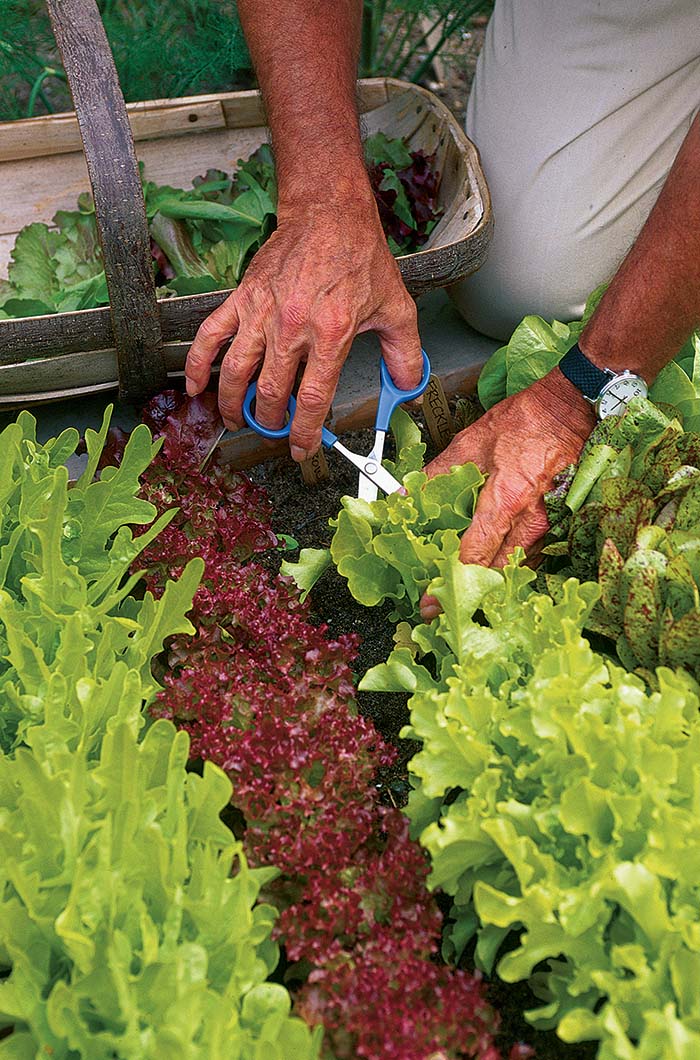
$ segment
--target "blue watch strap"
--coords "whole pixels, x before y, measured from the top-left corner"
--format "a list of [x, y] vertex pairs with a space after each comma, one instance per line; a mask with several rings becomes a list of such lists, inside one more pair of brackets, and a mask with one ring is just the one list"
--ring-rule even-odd
[[576, 343], [563, 357], [559, 363], [559, 367], [565, 377], [591, 401], [596, 401], [603, 387], [610, 377], [610, 373], [598, 367], [590, 361]]

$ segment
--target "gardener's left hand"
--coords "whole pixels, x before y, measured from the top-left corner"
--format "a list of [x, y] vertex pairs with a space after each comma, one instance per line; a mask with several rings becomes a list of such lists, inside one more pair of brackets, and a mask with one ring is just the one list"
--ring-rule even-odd
[[238, 289], [203, 322], [188, 354], [186, 368], [188, 394], [199, 393], [208, 383], [211, 365], [225, 341], [231, 342], [222, 362], [219, 387], [219, 407], [226, 426], [233, 430], [243, 426], [242, 405], [250, 381], [260, 366], [255, 416], [266, 428], [281, 428], [298, 367], [304, 365], [290, 437], [291, 455], [298, 460], [308, 459], [320, 447], [323, 424], [329, 410], [343, 365], [355, 334], [371, 330], [377, 333], [384, 358], [395, 383], [403, 390], [418, 386], [422, 373], [422, 357], [415, 303], [406, 290], [382, 229], [369, 183], [365, 194], [358, 185], [351, 200], [278, 206], [278, 228], [253, 258]]
[[[487, 414], [456, 436], [452, 443], [425, 468], [430, 477], [448, 472], [453, 466], [473, 461], [488, 477], [481, 492], [471, 525], [461, 538], [460, 556], [463, 562], [502, 567], [517, 545], [529, 552], [535, 550], [548, 528], [543, 498], [557, 472], [577, 459], [586, 440], [595, 424], [594, 410], [560, 372], [555, 369], [546, 376], [521, 392], [498, 403]], [[437, 599], [424, 594], [420, 607], [424, 621], [431, 621], [441, 610]]]

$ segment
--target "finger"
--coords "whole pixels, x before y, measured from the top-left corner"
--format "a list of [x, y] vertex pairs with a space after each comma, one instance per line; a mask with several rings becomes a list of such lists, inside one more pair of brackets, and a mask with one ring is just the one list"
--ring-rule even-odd
[[316, 453], [322, 444], [321, 432], [336, 390], [342, 367], [347, 357], [355, 331], [354, 327], [348, 322], [342, 326], [317, 322], [315, 342], [311, 345], [307, 362], [297, 396], [297, 408], [293, 419], [290, 440], [291, 456], [298, 461], [308, 459]]
[[487, 456], [482, 451], [482, 431], [479, 424], [475, 424], [459, 433], [446, 448], [431, 461], [424, 469], [429, 478], [449, 473], [452, 467], [462, 465], [469, 461], [474, 462], [478, 467], [487, 466]]
[[240, 324], [234, 293], [202, 322], [198, 330], [186, 358], [185, 371], [187, 392], [191, 397], [201, 392], [209, 382], [211, 366], [223, 345], [236, 334]]
[[262, 425], [271, 429], [280, 429], [284, 424], [289, 400], [294, 384], [298, 367], [305, 351], [299, 345], [296, 350], [288, 348], [282, 352], [276, 351], [275, 347], [268, 343], [264, 362], [257, 382], [255, 412], [255, 417]]
[[541, 543], [549, 527], [544, 505], [540, 504], [533, 510], [523, 512], [513, 520], [511, 530], [505, 537], [494, 558], [493, 565], [499, 567], [504, 567], [516, 548], [521, 546], [525, 551], [530, 565], [539, 563]]
[[381, 347], [381, 351], [395, 385], [403, 390], [413, 390], [420, 384], [423, 374], [422, 348], [418, 331], [416, 305], [409, 296], [401, 309], [385, 322], [375, 324]]
[[462, 536], [460, 546], [460, 558], [463, 563], [475, 563], [485, 566], [491, 566], [512, 528], [514, 513], [511, 506], [503, 503], [499, 496], [495, 479], [489, 479], [480, 494], [471, 524]]
[[248, 386], [265, 353], [265, 343], [262, 335], [239, 332], [225, 355], [221, 365], [219, 381], [218, 399], [220, 412], [226, 426], [230, 430], [240, 429], [243, 425], [242, 405]]

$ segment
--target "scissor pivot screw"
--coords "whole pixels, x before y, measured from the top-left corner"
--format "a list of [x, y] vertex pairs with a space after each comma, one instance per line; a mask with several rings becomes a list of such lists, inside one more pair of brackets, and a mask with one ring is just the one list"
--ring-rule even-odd
[[370, 461], [365, 464], [365, 469], [364, 467], [365, 472], [371, 475], [375, 474], [379, 468], [375, 462]]

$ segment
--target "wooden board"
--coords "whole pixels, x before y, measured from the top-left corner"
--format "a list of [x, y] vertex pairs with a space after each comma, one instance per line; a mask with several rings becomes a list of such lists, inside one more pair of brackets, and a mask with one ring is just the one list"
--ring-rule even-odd
[[[138, 142], [168, 136], [187, 135], [220, 128], [244, 129], [265, 124], [265, 116], [259, 92], [253, 90], [130, 103], [126, 104], [134, 140]], [[1, 125], [0, 162], [30, 158], [38, 158], [83, 150], [77, 118], [74, 111], [9, 122]], [[388, 96], [384, 82], [379, 79], [372, 79], [358, 85], [358, 109], [363, 113], [387, 102]]]

